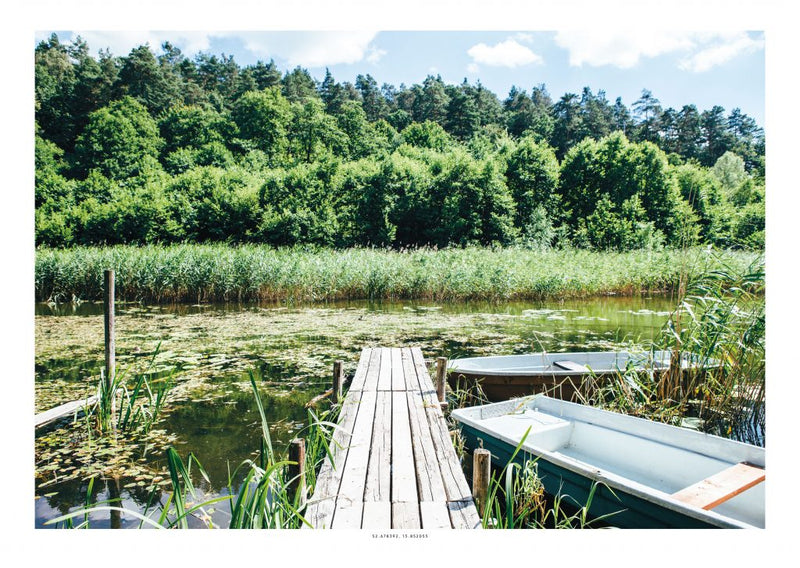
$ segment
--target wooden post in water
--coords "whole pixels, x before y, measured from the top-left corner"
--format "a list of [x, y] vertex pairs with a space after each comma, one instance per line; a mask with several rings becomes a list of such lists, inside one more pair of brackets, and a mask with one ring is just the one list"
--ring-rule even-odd
[[491, 458], [491, 451], [482, 448], [474, 449], [473, 458], [473, 482], [472, 490], [479, 516], [483, 517], [485, 510], [489, 489]]
[[115, 272], [109, 269], [104, 271], [104, 321], [105, 343], [105, 389], [107, 394], [111, 399], [110, 409], [113, 416], [114, 410], [114, 397], [111, 391], [115, 375], [115, 319], [114, 315], [115, 305]]
[[289, 488], [289, 498], [295, 501], [298, 494], [303, 494], [305, 490], [305, 442], [303, 438], [293, 439], [290, 445], [288, 458], [290, 462], [297, 462], [289, 467], [289, 477], [290, 481]]
[[446, 404], [445, 399], [446, 372], [447, 364], [447, 357], [437, 357], [436, 379], [437, 395], [440, 404]]
[[333, 391], [331, 397], [333, 403], [336, 404], [340, 401], [342, 395], [343, 379], [343, 361], [339, 360], [334, 362], [333, 371]]

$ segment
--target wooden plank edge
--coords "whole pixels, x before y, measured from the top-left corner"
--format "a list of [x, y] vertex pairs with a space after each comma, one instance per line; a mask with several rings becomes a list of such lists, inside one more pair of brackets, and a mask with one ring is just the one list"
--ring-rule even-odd
[[755, 486], [765, 481], [765, 472], [763, 468], [742, 462], [729, 467], [684, 489], [672, 494], [673, 498], [687, 504], [707, 510], [712, 509]]

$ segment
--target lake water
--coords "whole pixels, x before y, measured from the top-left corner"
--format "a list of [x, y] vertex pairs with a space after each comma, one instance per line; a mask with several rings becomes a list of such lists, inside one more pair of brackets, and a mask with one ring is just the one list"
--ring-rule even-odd
[[[252, 372], [257, 380], [276, 448], [281, 452], [307, 421], [306, 402], [329, 388], [333, 361], [342, 359], [347, 375], [354, 372], [362, 346], [420, 346], [426, 358], [513, 354], [542, 351], [584, 351], [646, 347], [660, 332], [674, 306], [670, 297], [610, 297], [550, 302], [438, 304], [407, 302], [352, 302], [306, 305], [242, 305], [164, 306], [118, 305], [116, 315], [117, 363], [130, 372], [146, 369], [154, 355], [155, 373], [177, 368], [170, 404], [156, 428], [163, 444], [173, 445], [184, 458], [192, 451], [209, 474], [209, 482], [198, 484], [205, 497], [224, 493], [229, 474], [243, 459], [254, 458], [259, 447], [259, 419], [248, 378]], [[55, 306], [35, 305], [36, 412], [89, 395], [96, 387], [103, 360], [103, 319], [101, 303]], [[91, 466], [70, 451], [70, 440], [81, 434], [80, 427], [56, 429], [36, 437], [37, 470], [35, 512], [35, 526], [86, 503]], [[144, 455], [117, 456], [124, 466], [117, 481], [109, 481], [99, 474], [88, 500], [95, 503], [118, 495], [127, 509], [142, 510], [154, 482], [165, 465], [164, 453], [154, 450]], [[139, 525], [130, 515], [111, 516], [106, 512], [92, 517], [92, 527]], [[213, 517], [224, 526], [226, 504]]]

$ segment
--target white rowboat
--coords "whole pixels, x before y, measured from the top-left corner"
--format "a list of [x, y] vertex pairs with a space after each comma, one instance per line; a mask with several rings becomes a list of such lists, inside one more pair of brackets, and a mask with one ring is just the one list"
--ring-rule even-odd
[[548, 493], [569, 495], [577, 506], [584, 506], [594, 483], [598, 484], [589, 512], [596, 517], [610, 515], [604, 521], [616, 526], [632, 528], [697, 528], [701, 527], [760, 528], [765, 527], [765, 452], [763, 448], [691, 430], [555, 399], [541, 395], [480, 406], [454, 410], [451, 415], [459, 423], [468, 448], [482, 447], [491, 451], [494, 464], [504, 468], [527, 431], [527, 436], [515, 458], [517, 464], [536, 459], [538, 474]]

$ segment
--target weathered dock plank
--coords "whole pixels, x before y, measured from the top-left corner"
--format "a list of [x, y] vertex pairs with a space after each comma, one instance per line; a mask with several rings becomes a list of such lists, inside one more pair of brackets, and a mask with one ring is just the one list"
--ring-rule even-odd
[[391, 350], [388, 348], [380, 348], [380, 366], [377, 389], [383, 391], [388, 390], [392, 390], [391, 373]]
[[358, 367], [343, 402], [334, 442], [333, 459], [325, 459], [314, 492], [305, 513], [306, 518], [314, 528], [411, 529], [427, 529], [480, 528], [480, 521], [467, 483], [451, 441], [434, 386], [419, 348], [377, 348], [362, 349]]
[[392, 503], [412, 502], [419, 503], [418, 496], [415, 465], [415, 457], [413, 453], [406, 392], [392, 392], [392, 418], [391, 422], [392, 436]]
[[421, 529], [421, 524], [419, 506], [419, 502], [392, 502], [392, 528], [399, 529]]
[[361, 353], [358, 365], [350, 386], [350, 390], [363, 390], [368, 370], [370, 366], [370, 359], [372, 350], [368, 348], [364, 348]]
[[405, 377], [404, 375], [401, 358], [401, 348], [391, 348], [391, 379], [392, 391], [403, 391], [407, 390]]
[[[362, 504], [364, 500], [364, 495], [372, 434], [372, 427], [375, 411], [377, 392], [364, 391], [361, 395], [361, 403], [350, 441], [350, 445], [337, 497], [332, 528], [345, 528], [356, 522], [354, 511], [342, 512], [347, 509], [357, 509], [357, 529], [360, 525]], [[342, 525], [341, 518], [346, 513], [348, 521]]]
[[444, 500], [440, 501], [423, 501], [419, 503], [420, 508], [422, 525], [422, 529], [439, 529], [462, 528], [458, 526], [453, 526], [450, 516], [447, 502]]
[[392, 528], [392, 503], [387, 499], [386, 501], [365, 501], [363, 505], [362, 527], [374, 530], [388, 530]]
[[386, 426], [391, 424], [392, 404], [391, 392], [381, 390], [377, 395], [377, 399], [371, 446], [364, 498], [367, 501], [391, 503], [391, 461], [392, 441], [391, 430]]
[[460, 529], [476, 529], [481, 528], [481, 521], [473, 500], [471, 498], [458, 501], [449, 501], [447, 504], [453, 528]]
[[95, 404], [98, 396], [94, 395], [84, 399], [73, 401], [60, 405], [38, 414], [35, 416], [34, 425], [35, 429], [41, 428], [68, 416], [74, 416], [82, 414], [85, 409], [89, 408]]
[[410, 414], [412, 443], [415, 459], [421, 464], [416, 469], [419, 491], [420, 502], [440, 501], [443, 505], [447, 499], [444, 487], [440, 465], [437, 459], [430, 429], [427, 424], [427, 418], [420, 392], [408, 392], [407, 395]]

